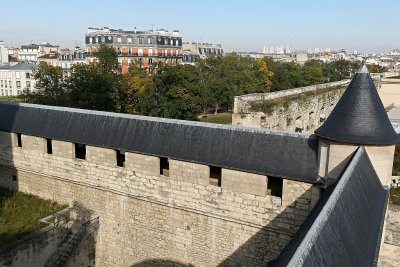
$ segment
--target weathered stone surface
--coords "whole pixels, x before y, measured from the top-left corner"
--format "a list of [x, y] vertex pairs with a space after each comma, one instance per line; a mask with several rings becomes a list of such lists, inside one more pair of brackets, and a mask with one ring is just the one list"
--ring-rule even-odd
[[343, 93], [350, 80], [342, 81], [303, 87], [263, 94], [252, 94], [240, 96], [236, 96], [234, 100], [234, 112], [232, 116], [232, 124], [246, 126], [267, 128], [276, 130], [293, 131], [312, 132], [318, 128], [331, 112], [333, 108]]
[[222, 174], [221, 185], [222, 189], [226, 189], [231, 190], [237, 192], [241, 192], [261, 196], [266, 196], [267, 192], [267, 177], [262, 175], [247, 173], [239, 171], [226, 169], [222, 169]]

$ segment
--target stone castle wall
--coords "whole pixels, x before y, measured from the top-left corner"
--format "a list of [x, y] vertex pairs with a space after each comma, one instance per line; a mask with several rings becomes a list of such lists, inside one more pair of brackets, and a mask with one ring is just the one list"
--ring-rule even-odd
[[[271, 191], [272, 180], [266, 176], [226, 169], [222, 169], [219, 186], [211, 179], [210, 166], [174, 160], [169, 160], [169, 172], [160, 175], [160, 157], [125, 152], [125, 163], [123, 167], [117, 167], [116, 150], [90, 146], [86, 146], [86, 160], [75, 158], [75, 145], [64, 141], [52, 140], [53, 155], [47, 153], [46, 139], [27, 135], [21, 135], [22, 147], [18, 147], [16, 134], [12, 133], [0, 132], [0, 185], [64, 203], [83, 206], [93, 216], [100, 216], [100, 226], [96, 237], [96, 266], [139, 266], [145, 262], [193, 264], [197, 266], [238, 265], [258, 266], [276, 258], [303, 222], [320, 196], [320, 189], [309, 184], [288, 180], [282, 180], [281, 196]], [[256, 186], [248, 181], [255, 181]]]
[[232, 125], [239, 125], [266, 128], [277, 130], [288, 131], [312, 132], [321, 125], [330, 113], [343, 93], [350, 80], [335, 82], [298, 88], [263, 94], [252, 94], [240, 96], [236, 96], [234, 100], [234, 112], [232, 115]]

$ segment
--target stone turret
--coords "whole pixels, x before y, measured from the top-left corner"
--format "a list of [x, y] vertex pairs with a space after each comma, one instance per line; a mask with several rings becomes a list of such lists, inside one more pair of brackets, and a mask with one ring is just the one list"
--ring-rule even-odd
[[395, 144], [399, 142], [399, 137], [394, 130], [391, 124], [373, 81], [365, 65], [356, 74], [333, 110], [323, 125], [315, 131], [315, 134], [320, 137], [319, 150], [319, 175], [324, 178], [335, 179], [339, 176], [356, 149], [360, 145], [364, 145], [371, 161], [377, 173], [381, 180], [382, 184], [389, 186], [392, 169], [394, 154]]

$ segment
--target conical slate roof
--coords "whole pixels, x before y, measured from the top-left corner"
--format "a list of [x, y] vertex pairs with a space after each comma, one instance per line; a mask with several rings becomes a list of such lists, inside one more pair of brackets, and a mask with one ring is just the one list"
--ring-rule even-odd
[[399, 139], [390, 122], [384, 107], [371, 77], [365, 65], [364, 65], [354, 77], [335, 107], [323, 125], [315, 131], [315, 134], [323, 138], [341, 142], [360, 144], [391, 145], [398, 143]]

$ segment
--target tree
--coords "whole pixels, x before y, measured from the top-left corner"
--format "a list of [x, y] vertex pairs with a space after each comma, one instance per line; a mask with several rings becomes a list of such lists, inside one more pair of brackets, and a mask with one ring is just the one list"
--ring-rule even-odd
[[289, 89], [298, 87], [304, 85], [300, 82], [301, 80], [301, 66], [294, 62], [273, 62], [272, 66], [272, 70], [274, 74], [271, 87], [271, 91], [277, 91]]
[[154, 77], [154, 86], [148, 91], [140, 92], [138, 105], [141, 114], [180, 119], [195, 119], [197, 114], [201, 111], [203, 102], [204, 100], [202, 96], [204, 90], [200, 82], [200, 76], [195, 67], [188, 65], [179, 65], [177, 66], [166, 66], [159, 68]]
[[256, 62], [258, 66], [260, 74], [260, 78], [263, 84], [265, 94], [271, 90], [272, 82], [272, 81], [274, 74], [270, 69], [267, 64], [269, 61], [261, 59], [258, 59]]
[[45, 62], [40, 62], [38, 69], [33, 71], [33, 74], [36, 81], [35, 88], [37, 90], [31, 91], [25, 91], [22, 95], [22, 99], [26, 102], [40, 104], [60, 106], [64, 106], [68, 105], [68, 92], [65, 87], [64, 74], [62, 68], [53, 66]]
[[96, 110], [120, 112], [124, 112], [126, 108], [123, 97], [123, 88], [124, 84], [120, 75], [112, 73], [105, 73], [103, 67], [96, 64], [81, 65], [77, 64], [73, 66], [71, 75], [67, 80], [67, 86], [70, 92], [69, 97], [71, 107]]
[[358, 61], [353, 62], [348, 60], [340, 59], [324, 64], [323, 71], [326, 81], [329, 82], [339, 81], [341, 80], [348, 79], [354, 75], [360, 67], [361, 65], [362, 64]]
[[209, 103], [217, 113], [219, 109], [228, 110], [232, 108], [234, 96], [265, 91], [262, 80], [259, 67], [255, 61], [251, 59], [242, 57], [234, 53], [223, 56], [211, 56], [205, 59], [200, 59], [197, 64], [197, 68], [200, 74], [201, 82], [208, 91], [207, 95], [209, 95]]
[[367, 67], [369, 72], [372, 73], [382, 73], [387, 71], [387, 68], [385, 67], [383, 67], [377, 64], [368, 64]]
[[301, 78], [299, 82], [301, 87], [302, 86], [306, 86], [324, 83], [325, 82], [325, 78], [323, 74], [323, 71], [321, 62], [316, 60], [308, 60], [310, 61], [306, 61], [302, 68]]
[[[140, 96], [148, 93], [152, 89], [154, 85], [152, 77], [148, 75], [148, 73], [144, 69], [140, 67], [140, 63], [138, 61], [134, 61], [129, 65], [128, 73], [123, 76], [125, 83], [125, 97], [124, 97], [127, 107], [128, 113], [137, 113], [141, 110], [138, 106]], [[148, 105], [148, 103], [144, 105]]]
[[116, 51], [111, 47], [105, 45], [101, 45], [96, 54], [96, 55], [101, 72], [106, 73], [118, 73], [119, 71], [118, 60], [118, 56]]

